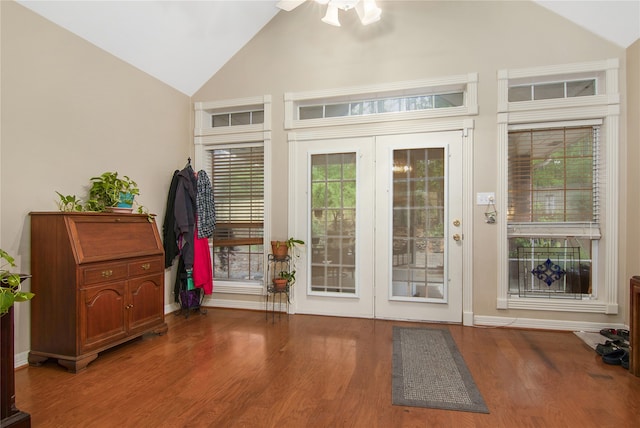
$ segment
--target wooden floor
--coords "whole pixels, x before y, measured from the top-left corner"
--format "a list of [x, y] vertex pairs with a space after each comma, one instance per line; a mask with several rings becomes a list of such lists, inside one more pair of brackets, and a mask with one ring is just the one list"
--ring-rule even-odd
[[264, 312], [210, 309], [207, 315], [192, 315], [188, 320], [181, 316], [167, 315], [169, 330], [165, 336], [147, 336], [101, 354], [83, 373], [70, 374], [52, 361], [41, 367], [26, 367], [16, 371], [16, 402], [18, 409], [31, 414], [32, 427], [428, 427], [640, 427], [640, 379], [622, 368], [603, 364], [597, 354], [572, 333], [499, 328], [480, 328], [447, 325], [490, 411], [486, 414], [397, 406], [391, 405], [392, 326], [413, 324], [389, 321], [293, 315], [266, 321]]

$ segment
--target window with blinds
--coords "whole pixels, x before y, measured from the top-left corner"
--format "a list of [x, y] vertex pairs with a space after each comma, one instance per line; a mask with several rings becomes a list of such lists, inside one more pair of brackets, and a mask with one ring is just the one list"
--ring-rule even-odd
[[214, 250], [213, 269], [215, 279], [245, 281], [261, 281], [263, 277], [264, 197], [264, 146], [251, 144], [222, 147], [209, 151], [212, 187], [216, 209], [216, 227], [212, 240]]
[[598, 188], [593, 184], [597, 182], [597, 141], [598, 127], [585, 126], [576, 128], [536, 129], [510, 131], [508, 137], [509, 210], [507, 219], [511, 222], [598, 222]]
[[[600, 237], [599, 214], [599, 177], [600, 170], [599, 125], [586, 125], [551, 128], [523, 129], [511, 129], [508, 134], [508, 219], [510, 293], [526, 297], [545, 296], [577, 298], [592, 291], [592, 261], [597, 249], [597, 241]], [[552, 266], [563, 273], [551, 284], [532, 279], [531, 273], [543, 266], [545, 274], [553, 270], [546, 265]]]

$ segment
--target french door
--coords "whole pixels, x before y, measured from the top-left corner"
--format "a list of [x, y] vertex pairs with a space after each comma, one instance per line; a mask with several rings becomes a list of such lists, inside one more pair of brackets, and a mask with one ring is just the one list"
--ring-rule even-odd
[[431, 321], [461, 322], [462, 316], [462, 132], [447, 132], [298, 142], [293, 145], [293, 188], [296, 204], [294, 211], [294, 236], [306, 237], [307, 251], [296, 265], [298, 279], [294, 289], [293, 301], [296, 312], [327, 315]]

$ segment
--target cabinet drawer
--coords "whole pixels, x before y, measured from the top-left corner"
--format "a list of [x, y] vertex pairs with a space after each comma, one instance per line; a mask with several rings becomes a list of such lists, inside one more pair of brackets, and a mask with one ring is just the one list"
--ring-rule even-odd
[[164, 260], [159, 258], [149, 259], [138, 260], [134, 262], [130, 262], [128, 265], [129, 276], [136, 276], [145, 274], [162, 272], [164, 268], [163, 264]]
[[117, 264], [104, 264], [97, 266], [83, 269], [83, 285], [87, 285], [110, 281], [123, 279], [126, 278], [128, 274], [127, 265], [123, 263]]

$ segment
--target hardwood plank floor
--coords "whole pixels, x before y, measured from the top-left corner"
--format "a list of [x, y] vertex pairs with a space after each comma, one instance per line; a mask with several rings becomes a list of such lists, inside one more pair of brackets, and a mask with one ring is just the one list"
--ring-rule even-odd
[[596, 353], [572, 333], [500, 328], [478, 328], [455, 325], [436, 325], [449, 329], [490, 411], [485, 414], [397, 406], [391, 405], [392, 326], [417, 324], [389, 321], [297, 315], [277, 317], [274, 323], [261, 312], [217, 309], [209, 309], [206, 315], [177, 316], [168, 314], [169, 332], [163, 336], [147, 336], [103, 353], [83, 373], [71, 374], [51, 360], [41, 367], [27, 367], [16, 370], [16, 404], [19, 409], [31, 414], [33, 427], [413, 427], [640, 427], [640, 379], [618, 366], [604, 365]]

